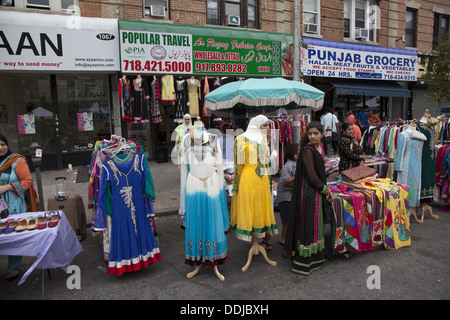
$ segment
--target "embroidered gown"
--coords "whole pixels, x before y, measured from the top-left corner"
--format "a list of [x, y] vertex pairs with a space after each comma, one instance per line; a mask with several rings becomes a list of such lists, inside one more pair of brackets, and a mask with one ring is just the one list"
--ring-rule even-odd
[[246, 138], [243, 134], [235, 138], [234, 151], [235, 158], [233, 184], [233, 194], [231, 206], [231, 226], [235, 231], [237, 238], [246, 241], [251, 241], [253, 235], [259, 238], [279, 233], [276, 223], [273, 210], [270, 178], [269, 177], [270, 163], [264, 163], [265, 159], [269, 159], [268, 153], [269, 151], [266, 138], [259, 144]]
[[320, 154], [314, 146], [307, 145], [302, 148], [298, 157], [290, 210], [285, 245], [282, 256], [286, 258], [292, 259], [291, 270], [296, 273], [307, 275], [312, 271], [320, 267], [325, 262], [324, 246], [324, 236], [323, 215], [325, 196], [328, 190], [326, 182], [324, 159], [324, 153]]
[[183, 226], [185, 230], [185, 263], [192, 266], [205, 265], [213, 266], [224, 264], [228, 261], [227, 242], [226, 233], [229, 228], [229, 219], [224, 180], [222, 153], [217, 136], [203, 132], [203, 144], [195, 145], [188, 133], [182, 141], [181, 158], [180, 213], [183, 217]]
[[[126, 272], [136, 271], [156, 262], [162, 258], [160, 252], [149, 217], [152, 212], [150, 196], [146, 191], [146, 178], [148, 174], [143, 154], [136, 153], [132, 161], [123, 163], [116, 163], [111, 159], [105, 161], [102, 169], [95, 224], [96, 230], [107, 229], [107, 212], [111, 209], [110, 224], [110, 244], [108, 262], [108, 273], [120, 275]], [[110, 203], [108, 203], [108, 188], [110, 188], [111, 196]]]

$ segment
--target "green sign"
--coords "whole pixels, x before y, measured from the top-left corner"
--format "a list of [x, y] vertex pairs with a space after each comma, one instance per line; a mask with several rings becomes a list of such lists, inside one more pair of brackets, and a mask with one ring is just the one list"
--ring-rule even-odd
[[282, 51], [282, 42], [269, 40], [246, 39], [196, 35], [192, 35], [193, 49], [193, 71], [195, 74], [246, 75], [269, 75], [271, 76], [282, 75], [282, 65], [281, 61]]

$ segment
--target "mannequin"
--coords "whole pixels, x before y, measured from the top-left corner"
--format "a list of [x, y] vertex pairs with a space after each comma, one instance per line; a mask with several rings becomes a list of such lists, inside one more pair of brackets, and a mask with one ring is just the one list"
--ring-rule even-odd
[[212, 267], [216, 275], [222, 282], [226, 278], [219, 273], [218, 266], [227, 263], [228, 257], [226, 233], [229, 227], [229, 219], [224, 182], [222, 153], [218, 137], [205, 131], [203, 123], [198, 119], [194, 125], [184, 137], [181, 144], [181, 158], [180, 213], [183, 217], [183, 225], [185, 232], [185, 263], [195, 267], [194, 271], [187, 274], [187, 278], [191, 278], [199, 272], [200, 266], [208, 265]]
[[424, 114], [416, 124], [419, 131], [426, 136], [427, 140], [424, 144], [422, 160], [422, 176], [421, 199], [422, 218], [419, 220], [414, 209], [412, 213], [417, 222], [422, 224], [426, 209], [434, 219], [439, 219], [438, 215], [433, 214], [432, 209], [427, 203], [433, 200], [435, 183], [434, 178], [436, 167], [436, 156], [434, 147], [435, 145], [435, 137], [436, 135], [434, 127], [437, 123], [436, 119], [431, 116], [427, 108]]
[[[230, 223], [238, 239], [253, 243], [249, 252], [248, 259], [241, 271], [246, 271], [250, 265], [253, 255], [262, 254], [268, 264], [274, 266], [278, 264], [268, 258], [266, 251], [272, 249], [269, 242], [271, 235], [278, 233], [273, 211], [272, 198], [270, 184], [270, 161], [276, 158], [276, 152], [275, 150], [269, 158], [269, 151], [266, 133], [261, 130], [268, 127], [268, 118], [262, 115], [260, 115], [251, 119], [246, 132], [236, 138], [234, 150], [236, 159], [234, 173]], [[259, 238], [264, 240], [258, 243]]]

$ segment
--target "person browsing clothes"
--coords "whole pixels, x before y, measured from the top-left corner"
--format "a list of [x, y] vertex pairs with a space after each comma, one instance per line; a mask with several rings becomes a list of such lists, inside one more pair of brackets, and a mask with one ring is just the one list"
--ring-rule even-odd
[[362, 154], [362, 149], [355, 137], [353, 135], [353, 127], [355, 126], [347, 122], [342, 125], [341, 134], [338, 144], [339, 146], [339, 154], [340, 158], [339, 165], [339, 173], [348, 169], [359, 166], [361, 162], [367, 158]]

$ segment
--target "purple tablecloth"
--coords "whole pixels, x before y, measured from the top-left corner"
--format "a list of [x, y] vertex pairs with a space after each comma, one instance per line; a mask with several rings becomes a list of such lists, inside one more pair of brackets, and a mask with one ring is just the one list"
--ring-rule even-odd
[[[22, 277], [18, 284], [19, 285], [23, 283], [35, 268], [46, 269], [61, 267], [65, 272], [72, 261], [74, 257], [83, 251], [83, 249], [78, 239], [69, 222], [62, 211], [59, 211], [61, 218], [57, 226], [52, 228], [47, 227], [44, 229], [27, 230], [20, 232], [13, 232], [9, 234], [0, 234], [0, 255], [31, 256], [37, 257], [35, 261]], [[16, 219], [30, 216], [43, 216], [44, 212], [29, 212], [21, 214], [11, 215], [1, 221], [3, 222], [12, 218]]]

